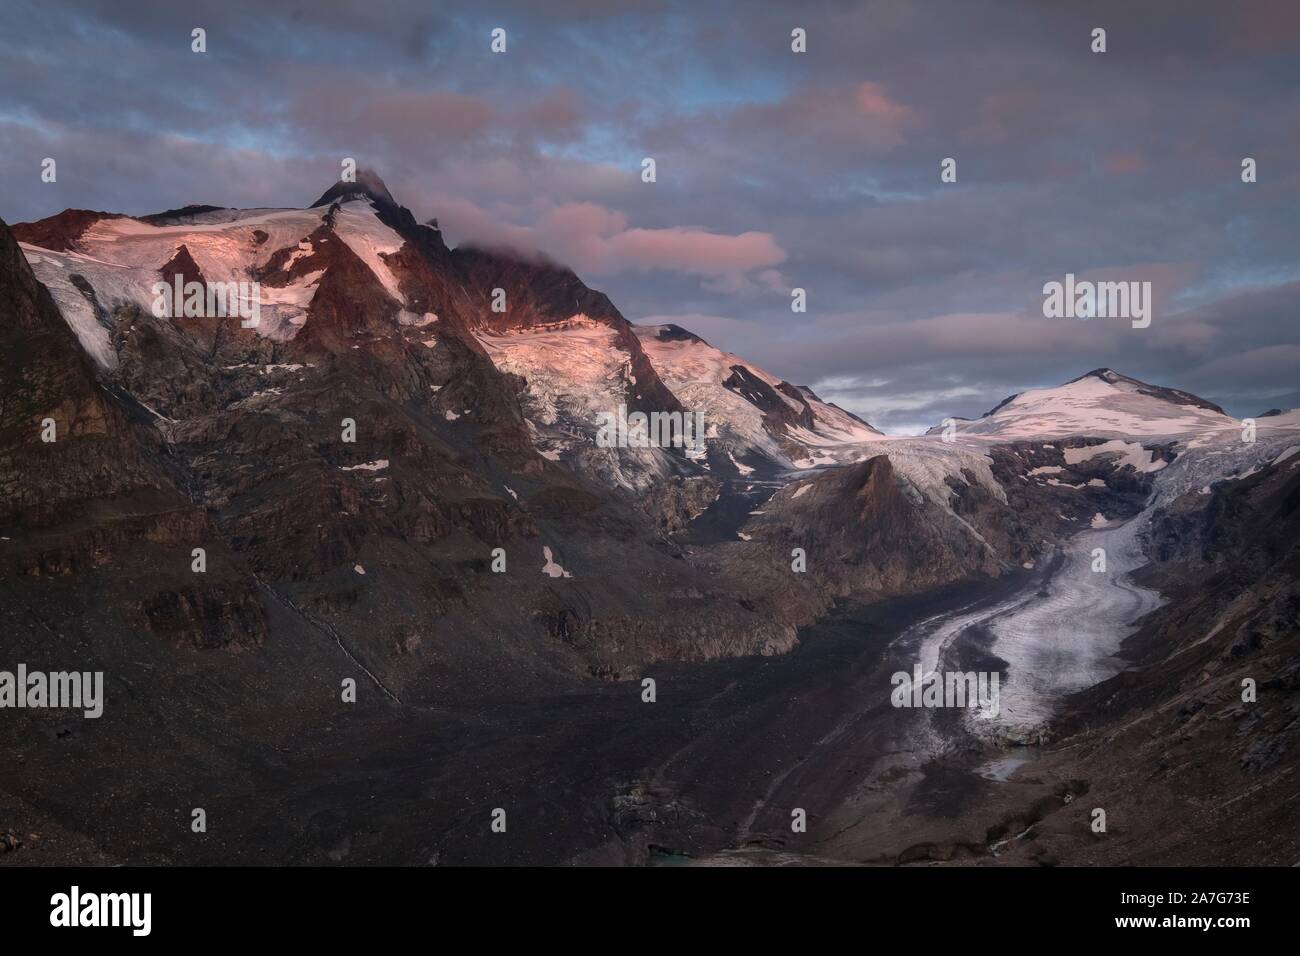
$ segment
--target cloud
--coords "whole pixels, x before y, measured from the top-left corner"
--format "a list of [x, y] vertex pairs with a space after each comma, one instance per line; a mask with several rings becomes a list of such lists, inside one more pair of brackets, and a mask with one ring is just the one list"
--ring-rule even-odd
[[1190, 374], [1198, 380], [1211, 385], [1223, 386], [1242, 381], [1250, 381], [1257, 389], [1268, 390], [1283, 388], [1294, 388], [1298, 379], [1297, 372], [1300, 368], [1300, 345], [1287, 343], [1257, 348], [1212, 360], [1191, 370]]
[[[906, 421], [982, 412], [1012, 391], [1066, 380], [1099, 365], [1195, 391], [1241, 412], [1257, 412], [1252, 396], [1291, 394], [1280, 380], [1299, 340], [1300, 262], [1300, 55], [1299, 7], [1289, 0], [1060, 4], [956, 0], [868, 5], [828, 2], [800, 6], [810, 52], [791, 53], [789, 5], [772, 2], [637, 0], [504, 1], [493, 6], [401, 0], [383, 6], [339, 0], [282, 8], [251, 0], [197, 0], [193, 3], [13, 0], [0, 43], [0, 215], [11, 221], [45, 216], [71, 206], [141, 214], [193, 202], [248, 206], [305, 204], [332, 182], [345, 155], [379, 171], [396, 197], [422, 218], [437, 216], [449, 237], [544, 252], [600, 285], [626, 315], [667, 316], [792, 381], [834, 382], [847, 407], [890, 421], [889, 395]], [[1152, 328], [1041, 318], [1041, 285], [1068, 272], [1082, 278], [1152, 280], [1157, 291]], [[1089, 33], [1104, 18], [1112, 52], [1090, 54]], [[508, 28], [509, 54], [490, 54], [488, 29]], [[789, 287], [808, 289], [809, 313], [790, 313]], [[58, 157], [59, 183], [39, 182], [40, 159]], [[190, 53], [189, 29], [207, 28], [209, 54]], [[1259, 160], [1259, 182], [1240, 183], [1240, 159]], [[641, 157], [657, 158], [658, 183], [640, 182]], [[958, 182], [939, 182], [939, 160], [957, 159]]]
[[892, 100], [881, 83], [866, 81], [858, 86], [855, 97], [857, 111], [874, 125], [887, 131], [886, 142], [891, 138], [895, 144], [902, 141], [902, 135], [905, 128], [914, 124], [916, 120], [913, 110]]
[[440, 223], [468, 244], [511, 246], [523, 252], [541, 252], [582, 274], [600, 277], [628, 271], [666, 271], [737, 283], [754, 282], [749, 275], [759, 269], [770, 280], [768, 268], [786, 260], [786, 253], [769, 233], [752, 232], [730, 235], [713, 232], [697, 226], [675, 226], [664, 228], [631, 227], [625, 214], [594, 203], [572, 203], [546, 208], [532, 224], [511, 223], [466, 200], [448, 197], [442, 201]]

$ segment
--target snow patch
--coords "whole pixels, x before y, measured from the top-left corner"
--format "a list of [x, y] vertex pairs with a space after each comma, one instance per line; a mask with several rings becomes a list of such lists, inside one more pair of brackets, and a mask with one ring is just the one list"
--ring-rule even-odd
[[1101, 444], [1077, 448], [1067, 448], [1064, 452], [1065, 461], [1071, 465], [1092, 459], [1100, 455], [1117, 456], [1116, 468], [1129, 465], [1139, 472], [1149, 473], [1158, 471], [1166, 467], [1168, 461], [1155, 459], [1155, 453], [1147, 450], [1140, 443], [1128, 442], [1116, 439]]
[[740, 462], [738, 462], [732, 453], [728, 450], [728, 456], [732, 463], [743, 477], [753, 473], [755, 469]]
[[571, 573], [566, 570], [553, 560], [552, 550], [548, 546], [543, 546], [543, 555], [545, 559], [545, 563], [542, 569], [542, 573], [554, 578], [572, 578]]

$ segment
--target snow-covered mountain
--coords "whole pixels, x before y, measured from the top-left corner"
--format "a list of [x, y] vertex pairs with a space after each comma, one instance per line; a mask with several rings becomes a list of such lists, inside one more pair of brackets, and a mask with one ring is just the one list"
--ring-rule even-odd
[[[314, 208], [238, 210], [191, 206], [141, 218], [75, 211], [12, 229], [0, 221], [0, 324], [11, 374], [0, 375], [0, 498], [0, 577], [24, 587], [50, 573], [72, 576], [83, 594], [104, 593], [105, 631], [126, 642], [138, 634], [185, 647], [253, 647], [268, 639], [268, 613], [292, 618], [273, 640], [298, 627], [348, 651], [388, 698], [466, 691], [492, 673], [529, 681], [544, 671], [616, 676], [651, 660], [781, 651], [792, 646], [798, 623], [775, 594], [696, 562], [665, 535], [705, 507], [716, 490], [701, 466], [661, 449], [559, 447], [542, 398], [566, 388], [601, 400], [556, 408], [594, 430], [589, 415], [605, 404], [680, 411], [622, 316], [567, 269], [480, 251], [453, 254], [435, 227], [419, 224], [370, 177], [328, 192]], [[179, 277], [187, 281], [260, 284], [261, 321], [248, 328], [236, 317], [155, 315], [154, 286]], [[552, 370], [553, 351], [525, 375], [509, 371], [511, 344], [556, 334], [562, 322], [589, 339], [590, 352]], [[192, 574], [187, 554], [205, 548], [209, 571]], [[506, 552], [510, 568], [490, 574], [488, 561]], [[506, 289], [507, 311], [492, 310], [497, 288]], [[626, 493], [625, 471], [638, 474], [637, 495]], [[58, 441], [42, 441], [43, 424], [51, 418]]]
[[[521, 376], [527, 382], [523, 404], [543, 453], [555, 460], [593, 460], [602, 454], [591, 449], [600, 418], [624, 403], [629, 407], [703, 415], [706, 448], [681, 454], [654, 448], [603, 451], [606, 473], [633, 487], [684, 468], [723, 477], [818, 466], [858, 458], [862, 442], [881, 437], [879, 432], [849, 413], [820, 400], [811, 389], [790, 384], [676, 326], [630, 326], [620, 316], [573, 314], [548, 323], [476, 330], [476, 336], [500, 370]], [[673, 400], [656, 404], [637, 366], [638, 358], [655, 374], [656, 386]]]
[[[1238, 427], [1238, 422], [1216, 405], [1177, 389], [1152, 386], [1109, 369], [1096, 369], [1058, 387], [1028, 390], [1008, 398], [977, 420], [956, 420], [956, 434], [988, 437], [1003, 440], [1046, 439], [1078, 435], [1139, 439], [1191, 437], [1212, 430]], [[942, 434], [944, 426], [935, 426], [928, 434]]]
[[688, 408], [704, 410], [706, 420], [715, 423], [718, 437], [727, 441], [734, 456], [740, 459], [753, 455], [800, 468], [854, 458], [845, 448], [882, 437], [880, 432], [852, 414], [822, 400], [808, 387], [796, 386], [735, 355], [718, 350], [699, 337], [677, 325], [637, 326], [636, 333], [662, 379]]
[[[75, 209], [13, 230], [36, 277], [48, 288], [83, 348], [105, 374], [114, 375], [131, 330], [113, 317], [123, 307], [149, 311], [158, 281], [259, 282], [261, 320], [251, 331], [195, 322], [188, 326], [215, 358], [219, 339], [227, 357], [223, 370], [293, 368], [308, 379], [318, 352], [408, 353], [447, 365], [446, 351], [474, 350], [515, 386], [531, 451], [612, 487], [640, 491], [672, 479], [769, 477], [889, 455], [900, 478], [946, 508], [957, 486], [975, 480], [998, 497], [987, 450], [993, 444], [1070, 440], [1063, 468], [1097, 457], [1140, 474], [1159, 471], [1180, 454], [1199, 449], [1197, 468], [1184, 461], [1176, 471], [1195, 471], [1197, 481], [1246, 471], [1287, 449], [1276, 445], [1297, 430], [1293, 411], [1259, 418], [1260, 448], [1247, 447], [1238, 437], [1242, 424], [1214, 405], [1179, 389], [1150, 385], [1108, 369], [1097, 369], [1055, 388], [1032, 389], [1012, 396], [977, 420], [955, 422], [956, 442], [945, 442], [943, 425], [918, 439], [891, 439], [852, 414], [676, 325], [634, 326], [603, 296], [562, 265], [501, 250], [447, 248], [435, 226], [418, 226], [374, 173], [362, 170], [355, 181], [335, 183], [310, 208], [232, 209], [193, 205], [141, 218]], [[600, 424], [619, 410], [703, 415], [706, 448], [597, 447]], [[475, 413], [453, 379], [435, 378], [428, 399], [439, 419], [452, 424]], [[137, 397], [163, 421], [185, 417], [162, 395]], [[1025, 481], [1061, 481], [1036, 464]], [[1177, 443], [1178, 455], [1157, 451], [1160, 443]]]
[[[73, 210], [14, 230], [38, 279], [48, 287], [86, 352], [107, 372], [117, 366], [113, 312], [122, 307], [151, 310], [158, 281], [258, 282], [260, 318], [252, 336], [305, 346], [326, 336], [337, 347], [369, 348], [376, 339], [398, 339], [414, 347], [434, 348], [446, 329], [439, 312], [451, 312], [498, 369], [523, 379], [521, 402], [537, 451], [554, 461], [563, 460], [613, 485], [634, 488], [675, 474], [745, 475], [856, 459], [855, 446], [880, 434], [853, 415], [820, 400], [810, 389], [793, 385], [674, 326], [634, 328], [609, 301], [560, 265], [503, 251], [445, 248], [435, 228], [416, 226], [375, 174], [360, 170], [356, 183], [336, 183], [309, 209], [230, 209], [196, 205], [141, 218]], [[593, 440], [603, 420], [622, 406], [630, 411], [703, 413], [708, 452], [655, 448], [595, 448]], [[341, 316], [343, 329], [327, 330], [317, 296], [342, 282], [369, 297], [366, 311]], [[505, 292], [504, 310], [493, 301], [496, 289]]]
[[[1056, 387], [1032, 389], [1011, 396], [976, 420], [957, 419], [953, 429], [935, 425], [920, 442], [931, 442], [953, 432], [949, 447], [988, 452], [996, 446], [1043, 449], [1061, 457], [1060, 462], [1029, 462], [1020, 480], [1064, 488], [1073, 487], [1071, 473], [1097, 483], [1101, 477], [1084, 474], [1096, 464], [1135, 476], [1153, 475], [1152, 506], [1191, 492], [1208, 495], [1216, 482], [1243, 479], [1300, 452], [1300, 410], [1267, 412], [1249, 424], [1226, 414], [1220, 407], [1183, 390], [1149, 384], [1102, 367]], [[886, 451], [896, 454], [893, 442]], [[909, 443], [896, 443], [900, 451]]]
[[109, 312], [123, 306], [153, 307], [155, 282], [171, 280], [178, 258], [198, 268], [185, 278], [216, 283], [261, 281], [259, 336], [281, 341], [292, 339], [306, 322], [309, 309], [328, 266], [339, 264], [328, 243], [341, 243], [361, 261], [382, 292], [397, 305], [402, 325], [425, 325], [437, 320], [435, 315], [411, 312], [400, 290], [397, 269], [387, 261], [404, 246], [404, 239], [378, 218], [373, 203], [348, 200], [327, 223], [321, 209], [212, 210], [151, 220], [107, 216], [88, 223], [78, 234], [65, 237], [68, 249], [37, 245], [38, 228], [17, 226], [14, 231], [37, 277], [50, 291], [88, 353], [104, 368], [112, 368], [118, 361], [109, 340]]
[[600, 447], [595, 440], [605, 415], [616, 414], [620, 406], [645, 409], [646, 399], [634, 367], [634, 360], [616, 326], [579, 313], [559, 322], [500, 331], [477, 329], [474, 335], [498, 370], [519, 377], [524, 387], [519, 399], [535, 446], [544, 457], [600, 476], [606, 483], [635, 489], [693, 467], [691, 459], [702, 457], [690, 449], [674, 450], [655, 447]]

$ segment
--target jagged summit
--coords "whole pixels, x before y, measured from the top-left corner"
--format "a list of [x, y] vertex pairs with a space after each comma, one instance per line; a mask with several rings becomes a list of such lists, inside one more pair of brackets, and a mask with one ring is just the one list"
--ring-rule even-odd
[[373, 169], [357, 169], [355, 182], [338, 181], [323, 193], [320, 198], [308, 208], [314, 208], [331, 204], [335, 202], [345, 202], [351, 200], [367, 200], [373, 202], [382, 209], [396, 209], [400, 208], [380, 176]]
[[670, 324], [634, 326], [644, 349], [665, 383], [691, 407], [703, 408], [710, 420], [718, 422], [718, 434], [739, 452], [752, 451], [777, 462], [784, 456], [798, 468], [833, 462], [837, 453], [856, 458], [860, 451], [847, 452], [852, 445], [877, 438], [882, 434], [861, 419], [818, 398], [811, 389], [793, 384], [733, 354], [717, 348], [683, 327]]

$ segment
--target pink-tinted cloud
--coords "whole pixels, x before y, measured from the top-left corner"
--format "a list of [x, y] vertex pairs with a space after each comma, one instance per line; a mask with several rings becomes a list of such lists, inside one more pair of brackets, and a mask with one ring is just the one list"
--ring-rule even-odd
[[459, 240], [486, 245], [507, 245], [526, 253], [542, 253], [586, 275], [601, 276], [630, 271], [647, 272], [661, 270], [725, 281], [738, 290], [748, 284], [755, 288], [774, 286], [780, 278], [773, 268], [788, 257], [771, 233], [752, 231], [731, 235], [689, 225], [654, 228], [631, 227], [626, 215], [593, 202], [571, 203], [546, 208], [531, 224], [506, 222], [500, 209], [487, 210], [461, 197], [439, 197], [433, 203], [440, 211], [440, 224]]
[[953, 353], [999, 355], [1038, 354], [1065, 349], [1077, 349], [1098, 344], [1106, 338], [1106, 331], [1099, 322], [1082, 322], [1073, 320], [1047, 319], [1040, 316], [1015, 313], [953, 313], [914, 321], [903, 328], [914, 338], [914, 346], [934, 354]]
[[770, 233], [752, 231], [733, 236], [710, 232], [696, 227], [672, 227], [665, 229], [630, 229], [610, 237], [607, 248], [613, 266], [646, 269], [660, 268], [702, 275], [729, 275], [777, 264], [785, 260], [786, 255]]
[[856, 105], [858, 112], [874, 122], [881, 123], [898, 130], [911, 123], [914, 117], [910, 109], [892, 100], [880, 83], [867, 81], [860, 84], [856, 91]]

